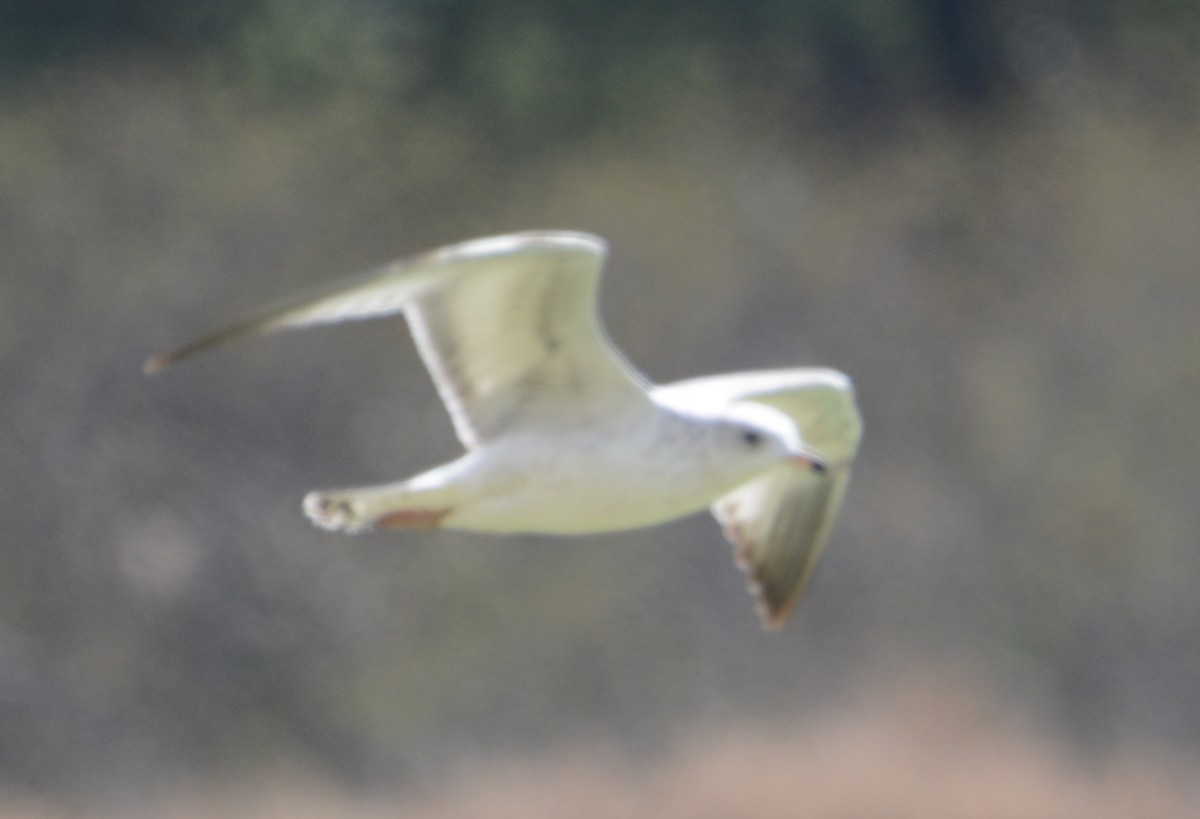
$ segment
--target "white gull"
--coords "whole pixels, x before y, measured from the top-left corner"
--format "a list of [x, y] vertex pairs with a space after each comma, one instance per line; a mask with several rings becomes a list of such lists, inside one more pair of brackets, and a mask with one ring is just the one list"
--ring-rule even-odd
[[312, 492], [304, 500], [304, 511], [318, 527], [352, 533], [376, 529], [445, 527], [486, 532], [579, 535], [655, 525], [709, 507], [731, 541], [767, 627], [780, 627], [797, 602], [824, 547], [844, 493], [862, 428], [849, 378], [830, 369], [788, 369], [709, 376], [662, 386], [651, 385], [608, 341], [596, 316], [596, 291], [606, 251], [605, 241], [585, 233], [542, 231], [478, 239], [398, 261], [301, 298], [147, 360], [144, 369], [150, 375], [193, 354], [237, 338], [284, 329], [403, 313], [466, 452], [460, 458], [403, 481], [384, 485]]

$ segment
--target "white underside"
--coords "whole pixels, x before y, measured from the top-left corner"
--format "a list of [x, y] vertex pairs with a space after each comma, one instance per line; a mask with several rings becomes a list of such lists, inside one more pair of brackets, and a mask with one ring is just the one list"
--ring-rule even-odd
[[[319, 493], [305, 505], [316, 523], [330, 529], [362, 530], [398, 513], [413, 512], [419, 526], [422, 514], [436, 515], [437, 527], [501, 533], [585, 534], [650, 526], [703, 510], [717, 498], [778, 464], [775, 460], [746, 464], [698, 443], [695, 422], [671, 417], [642, 428], [621, 430], [626, 437], [589, 430], [516, 434], [493, 440], [454, 461], [396, 484]], [[322, 498], [337, 510], [323, 520], [314, 511]]]

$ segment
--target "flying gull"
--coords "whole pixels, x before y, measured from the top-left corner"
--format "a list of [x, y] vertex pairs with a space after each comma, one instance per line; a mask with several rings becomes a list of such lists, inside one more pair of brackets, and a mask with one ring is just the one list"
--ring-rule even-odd
[[541, 231], [477, 239], [404, 259], [287, 303], [145, 361], [144, 370], [150, 375], [194, 354], [238, 338], [293, 328], [402, 313], [466, 452], [456, 460], [397, 483], [308, 493], [302, 507], [319, 528], [350, 533], [382, 529], [443, 527], [484, 532], [577, 535], [651, 526], [710, 507], [733, 546], [766, 627], [781, 627], [796, 604], [822, 552], [845, 491], [862, 426], [848, 377], [830, 369], [783, 369], [703, 377], [661, 386], [651, 385], [609, 342], [596, 315], [596, 291], [607, 247], [603, 239], [578, 232]]

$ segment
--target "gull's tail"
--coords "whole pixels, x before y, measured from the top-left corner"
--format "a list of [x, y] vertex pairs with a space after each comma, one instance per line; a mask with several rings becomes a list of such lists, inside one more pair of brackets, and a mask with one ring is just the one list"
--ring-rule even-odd
[[323, 529], [351, 534], [383, 529], [414, 528], [437, 528], [445, 517], [455, 510], [458, 504], [456, 488], [452, 485], [430, 486], [419, 477], [396, 483], [374, 486], [311, 492], [303, 499], [303, 510], [313, 524]]

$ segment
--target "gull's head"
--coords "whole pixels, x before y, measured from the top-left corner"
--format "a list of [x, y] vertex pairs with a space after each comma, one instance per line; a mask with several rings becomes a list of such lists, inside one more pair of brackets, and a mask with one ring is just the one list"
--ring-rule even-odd
[[729, 453], [736, 461], [759, 473], [783, 464], [789, 464], [818, 473], [826, 473], [826, 464], [819, 455], [804, 445], [794, 422], [783, 412], [761, 404], [742, 402], [725, 407], [717, 427], [717, 434], [721, 440], [721, 448]]

